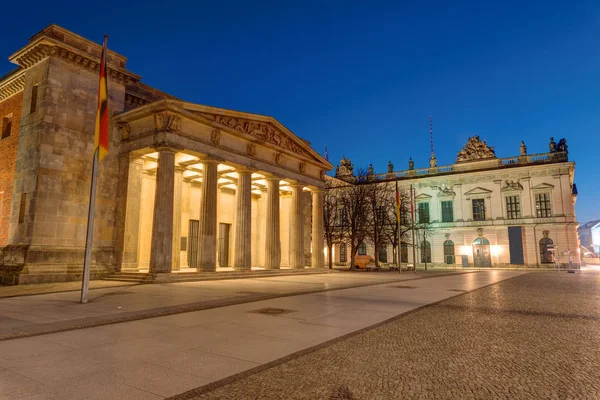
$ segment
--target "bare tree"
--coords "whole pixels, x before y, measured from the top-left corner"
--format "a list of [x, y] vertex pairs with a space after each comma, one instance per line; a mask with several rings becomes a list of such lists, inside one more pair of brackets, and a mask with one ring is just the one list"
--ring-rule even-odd
[[359, 169], [357, 174], [351, 178], [352, 182], [339, 188], [337, 199], [338, 210], [342, 215], [343, 223], [340, 229], [340, 240], [350, 247], [350, 270], [356, 266], [355, 259], [359, 246], [366, 240], [368, 229], [368, 185], [364, 185], [367, 181], [367, 171], [363, 169]]
[[386, 234], [390, 229], [391, 217], [394, 212], [394, 200], [395, 192], [387, 182], [372, 182], [366, 184], [367, 190], [367, 207], [368, 211], [367, 218], [367, 224], [368, 228], [367, 235], [369, 241], [374, 247], [374, 257], [376, 266], [379, 266], [379, 250], [385, 243], [392, 242]]
[[325, 183], [325, 189], [323, 197], [324, 237], [327, 247], [328, 262], [329, 270], [333, 268], [333, 245], [341, 241], [341, 228], [339, 222], [338, 200], [341, 186], [348, 185], [336, 179], [328, 177]]

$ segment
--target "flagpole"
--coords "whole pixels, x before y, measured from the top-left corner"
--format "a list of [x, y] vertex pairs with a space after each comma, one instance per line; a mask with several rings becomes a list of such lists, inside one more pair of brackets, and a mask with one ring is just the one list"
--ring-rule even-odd
[[396, 218], [397, 240], [397, 254], [398, 266], [399, 274], [402, 274], [402, 264], [401, 251], [400, 228], [400, 201], [398, 187], [398, 179], [397, 176], [395, 181], [396, 199], [396, 214], [397, 212]]
[[88, 294], [90, 275], [90, 265], [92, 249], [94, 220], [94, 215], [96, 192], [96, 186], [98, 166], [99, 148], [96, 148], [93, 158], [92, 174], [92, 178], [90, 190], [90, 198], [88, 214], [88, 218], [86, 238], [83, 275], [82, 280], [81, 303], [84, 304], [88, 302]]
[[413, 198], [414, 194], [413, 189], [413, 185], [411, 184], [410, 194], [411, 200], [411, 211], [412, 233], [412, 239], [413, 247], [412, 251], [413, 255], [413, 273], [416, 274], [416, 267], [417, 263], [416, 256], [415, 231], [414, 226], [415, 228], [414, 205]]

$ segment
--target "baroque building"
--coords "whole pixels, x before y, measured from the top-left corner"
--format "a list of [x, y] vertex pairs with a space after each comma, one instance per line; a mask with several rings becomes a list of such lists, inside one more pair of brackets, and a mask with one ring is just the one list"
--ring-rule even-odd
[[[528, 154], [525, 144], [521, 143], [519, 156], [498, 158], [493, 147], [474, 135], [458, 153], [455, 164], [440, 167], [432, 153], [429, 168], [415, 169], [411, 158], [407, 170], [395, 172], [390, 161], [387, 173], [375, 174], [371, 165], [360, 185], [388, 185], [393, 193], [396, 181], [401, 192], [408, 194], [412, 186], [414, 193], [414, 213], [416, 228], [415, 250], [417, 264], [430, 264], [449, 267], [516, 267], [520, 266], [537, 267], [572, 263], [579, 264], [579, 243], [575, 210], [577, 191], [574, 181], [575, 162], [569, 161], [566, 140], [562, 139], [557, 143], [551, 137], [548, 153]], [[389, 240], [376, 251], [371, 243], [366, 239], [358, 248], [358, 255], [365, 255], [383, 262], [392, 262], [393, 247]], [[336, 168], [336, 177], [331, 180], [348, 184], [358, 184], [350, 159], [344, 158]], [[401, 239], [400, 262], [413, 264], [412, 236], [408, 231]], [[337, 243], [333, 249], [333, 259], [336, 265], [350, 265], [350, 256], [347, 244]], [[402, 223], [407, 225], [411, 224], [409, 215]]]
[[[310, 143], [296, 136], [277, 120], [271, 117], [188, 103], [142, 83], [141, 77], [128, 70], [125, 56], [107, 51], [109, 112], [111, 116], [111, 150], [99, 167], [92, 259], [92, 277], [101, 277], [120, 271], [146, 272], [154, 280], [171, 280], [176, 273], [238, 270], [323, 267], [322, 196], [325, 174], [333, 166], [310, 147]], [[0, 119], [2, 134], [0, 141], [0, 283], [10, 284], [59, 281], [80, 279], [83, 263], [96, 114], [100, 45], [55, 25], [51, 25], [32, 37], [26, 45], [8, 58], [18, 68], [0, 79]]]

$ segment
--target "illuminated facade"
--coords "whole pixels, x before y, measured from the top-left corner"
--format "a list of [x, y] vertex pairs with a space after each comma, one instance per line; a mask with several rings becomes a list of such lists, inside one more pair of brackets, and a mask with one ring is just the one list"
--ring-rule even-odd
[[[423, 265], [425, 261], [436, 266], [461, 267], [463, 263], [471, 267], [551, 266], [556, 262], [567, 265], [570, 256], [574, 264], [579, 262], [577, 223], [574, 209], [577, 193], [574, 183], [574, 162], [569, 161], [566, 140], [556, 142], [551, 138], [548, 154], [528, 154], [525, 145], [521, 144], [520, 156], [497, 158], [494, 149], [475, 136], [459, 151], [455, 165], [438, 166], [433, 156], [429, 168], [415, 169], [411, 159], [408, 170], [393, 172], [392, 165], [386, 174], [375, 174], [370, 169], [367, 184], [393, 185], [397, 178], [400, 190], [409, 191], [413, 185], [415, 196], [415, 218], [428, 220], [426, 232], [416, 230], [417, 263]], [[334, 259], [337, 265], [349, 265], [350, 257], [345, 245], [334, 246]], [[413, 263], [410, 234], [403, 238], [402, 262]], [[392, 246], [388, 244], [378, 251], [379, 258], [392, 263]], [[373, 256], [376, 251], [367, 241], [357, 253]], [[337, 170], [337, 176], [342, 180], [348, 172], [346, 159]]]
[[[109, 106], [112, 136], [110, 153], [99, 165], [92, 259], [92, 277], [102, 277], [118, 272], [145, 273], [150, 280], [175, 280], [185, 273], [208, 274], [220, 271], [239, 271], [317, 268], [323, 268], [322, 196], [325, 174], [333, 166], [310, 147], [310, 143], [296, 136], [274, 118], [184, 102], [140, 82], [141, 77], [126, 69], [126, 57], [107, 51]], [[0, 170], [0, 283], [15, 284], [72, 280], [81, 278], [86, 232], [97, 100], [98, 70], [101, 46], [55, 25], [51, 25], [31, 38], [28, 44], [8, 58], [19, 68], [0, 80], [0, 109], [3, 113]]]

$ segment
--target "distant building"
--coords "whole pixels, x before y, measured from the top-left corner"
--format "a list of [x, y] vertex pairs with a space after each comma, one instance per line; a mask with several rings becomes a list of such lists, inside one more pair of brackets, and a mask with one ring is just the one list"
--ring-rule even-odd
[[[423, 232], [416, 232], [417, 264], [426, 262], [441, 266], [467, 265], [476, 267], [547, 266], [557, 262], [567, 264], [570, 256], [574, 263], [579, 263], [579, 247], [575, 209], [577, 190], [574, 182], [575, 162], [569, 161], [566, 140], [562, 139], [557, 143], [551, 137], [548, 152], [540, 154], [527, 154], [525, 144], [521, 143], [520, 156], [497, 158], [494, 149], [474, 135], [458, 153], [456, 163], [439, 167], [432, 155], [429, 168], [415, 169], [411, 158], [407, 170], [394, 172], [391, 162], [387, 173], [375, 174], [370, 167], [366, 184], [393, 185], [396, 178], [401, 190], [408, 191], [412, 184], [415, 192], [415, 218], [426, 221], [430, 233], [424, 238]], [[345, 244], [339, 243], [334, 248], [334, 260], [337, 265], [348, 265], [350, 258]], [[402, 238], [401, 257], [403, 262], [413, 263], [410, 234]], [[352, 175], [352, 163], [344, 158], [336, 170], [337, 179], [345, 180]], [[392, 247], [389, 243], [376, 251], [380, 260], [392, 262]], [[374, 255], [376, 250], [367, 241], [359, 249], [359, 254]]]
[[600, 254], [600, 220], [594, 220], [586, 223], [580, 226], [578, 230], [580, 241], [581, 246], [587, 251], [593, 252], [596, 256]]

